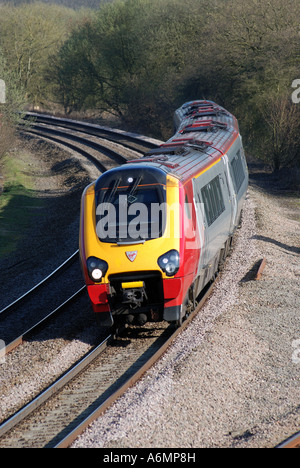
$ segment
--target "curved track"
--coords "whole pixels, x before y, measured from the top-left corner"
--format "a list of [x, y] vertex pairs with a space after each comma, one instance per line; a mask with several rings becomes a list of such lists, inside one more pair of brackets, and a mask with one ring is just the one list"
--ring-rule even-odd
[[103, 138], [108, 141], [112, 141], [130, 149], [145, 152], [158, 146], [161, 142], [155, 139], [132, 133], [127, 132], [120, 130], [89, 123], [69, 119], [61, 118], [34, 113], [27, 113], [26, 117], [31, 123], [31, 128], [35, 125], [40, 125], [45, 124], [48, 126], [64, 128], [69, 132], [73, 130], [84, 133], [86, 135], [95, 136], [99, 138]]
[[[117, 142], [120, 148], [124, 147], [132, 149], [134, 153], [129, 158], [139, 157], [145, 150], [155, 147], [154, 141], [147, 142], [147, 138], [89, 124], [80, 123], [65, 119], [57, 119], [53, 117], [34, 114], [28, 114], [32, 124], [27, 128], [20, 131], [24, 134], [46, 139], [72, 150], [88, 159], [101, 173], [113, 166], [126, 163], [127, 159], [117, 151], [112, 149], [104, 142], [91, 141], [90, 135], [107, 139], [111, 142]], [[68, 304], [82, 294], [85, 288], [82, 281], [76, 288], [72, 287], [60, 301], [55, 300], [51, 302], [48, 297], [42, 313], [35, 308], [34, 304], [44, 304], [46, 288], [52, 288], [55, 283], [60, 282], [60, 275], [68, 271], [75, 272], [66, 276], [81, 277], [79, 265], [79, 253], [77, 249], [72, 255], [39, 283], [0, 311], [0, 332], [1, 338], [6, 345], [2, 354], [9, 352], [25, 340], [27, 336], [64, 308]], [[31, 311], [30, 315], [24, 312], [24, 308]]]

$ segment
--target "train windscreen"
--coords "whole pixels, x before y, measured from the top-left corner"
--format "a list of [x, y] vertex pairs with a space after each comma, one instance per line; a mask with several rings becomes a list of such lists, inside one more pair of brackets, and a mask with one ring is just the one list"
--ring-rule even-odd
[[98, 237], [102, 242], [123, 244], [130, 243], [143, 242], [161, 237], [164, 233], [166, 221], [166, 174], [162, 171], [152, 168], [128, 167], [110, 171], [99, 178], [95, 186], [96, 200], [96, 230]]

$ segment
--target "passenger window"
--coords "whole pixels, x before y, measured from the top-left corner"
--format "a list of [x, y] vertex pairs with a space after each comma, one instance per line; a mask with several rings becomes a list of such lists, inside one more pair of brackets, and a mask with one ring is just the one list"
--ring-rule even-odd
[[225, 211], [225, 207], [224, 200], [221, 188], [219, 175], [217, 176], [201, 190], [204, 206], [206, 216], [208, 225], [209, 226]]

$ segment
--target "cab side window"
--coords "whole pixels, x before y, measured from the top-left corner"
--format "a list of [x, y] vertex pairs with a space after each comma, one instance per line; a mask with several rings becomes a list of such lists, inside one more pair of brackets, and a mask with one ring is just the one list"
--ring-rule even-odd
[[245, 174], [241, 157], [241, 151], [239, 150], [231, 162], [231, 172], [235, 187], [236, 191], [236, 193], [238, 193], [240, 189], [245, 178]]

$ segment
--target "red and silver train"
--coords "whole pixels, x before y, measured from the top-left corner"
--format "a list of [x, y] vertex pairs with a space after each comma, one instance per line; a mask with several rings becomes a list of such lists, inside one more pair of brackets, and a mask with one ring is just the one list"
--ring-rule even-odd
[[248, 185], [248, 172], [237, 119], [223, 108], [210, 101], [193, 101], [185, 104], [177, 110], [174, 117], [176, 132], [171, 139], [143, 157], [106, 172], [85, 189], [82, 198], [80, 232], [80, 253], [83, 272], [93, 309], [103, 325], [111, 325], [121, 322], [144, 324], [148, 321], [166, 321], [180, 324], [196, 303], [197, 297], [209, 282], [213, 280], [230, 249], [234, 233], [238, 226]]

